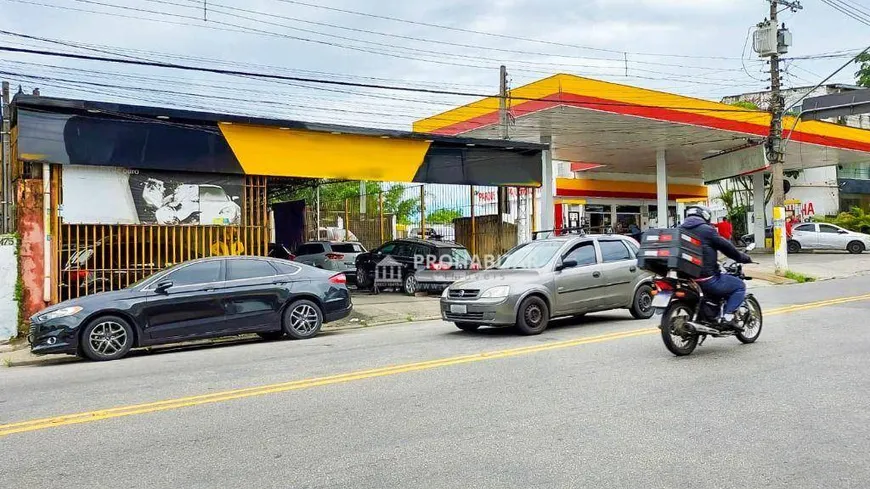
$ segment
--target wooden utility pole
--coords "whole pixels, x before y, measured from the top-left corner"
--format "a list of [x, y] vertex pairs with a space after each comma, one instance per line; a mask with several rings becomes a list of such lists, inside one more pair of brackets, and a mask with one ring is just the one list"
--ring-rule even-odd
[[0, 171], [2, 171], [2, 186], [0, 186], [2, 193], [2, 223], [0, 223], [0, 227], [3, 233], [8, 233], [12, 231], [10, 211], [15, 200], [14, 196], [12, 196], [12, 184], [11, 173], [13, 165], [11, 159], [11, 128], [10, 99], [10, 87], [8, 82], [4, 81], [2, 84], [2, 99], [0, 99], [0, 113], [2, 113], [2, 124], [0, 124], [0, 160]]

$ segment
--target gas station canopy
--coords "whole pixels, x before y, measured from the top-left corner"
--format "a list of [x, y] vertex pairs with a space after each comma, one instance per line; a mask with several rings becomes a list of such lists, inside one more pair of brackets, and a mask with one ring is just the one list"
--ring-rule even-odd
[[[717, 168], [718, 179], [764, 169], [763, 155], [756, 168], [746, 168], [747, 159], [743, 158], [743, 166], [734, 164], [733, 158], [719, 157], [760, 144], [769, 132], [770, 114], [710, 101], [564, 74], [559, 74], [512, 90], [509, 94], [509, 106], [513, 121], [508, 131], [512, 140], [535, 142], [551, 140], [554, 159], [583, 164], [585, 172], [620, 173], [638, 175], [656, 175], [656, 154], [662, 151], [667, 155], [667, 176], [711, 180], [704, 176], [704, 164], [733, 165], [735, 169]], [[870, 131], [817, 121], [795, 122], [794, 117], [786, 117], [783, 124], [785, 137], [795, 127], [786, 149], [785, 169], [797, 169], [867, 161], [870, 157]], [[497, 139], [501, 137], [499, 122], [499, 98], [490, 97], [414, 123], [414, 131], [446, 135], [458, 135]]]

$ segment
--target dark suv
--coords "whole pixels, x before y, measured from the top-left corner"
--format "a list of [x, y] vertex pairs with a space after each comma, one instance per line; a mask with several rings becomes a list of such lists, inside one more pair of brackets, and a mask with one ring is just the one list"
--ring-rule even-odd
[[376, 271], [388, 267], [397, 271], [392, 276], [405, 293], [412, 295], [419, 290], [416, 273], [422, 269], [437, 270], [468, 269], [473, 268], [473, 260], [467, 249], [460, 245], [453, 243], [409, 238], [390, 241], [372, 251], [359, 254], [355, 262], [358, 288], [363, 289], [371, 289], [378, 285]]

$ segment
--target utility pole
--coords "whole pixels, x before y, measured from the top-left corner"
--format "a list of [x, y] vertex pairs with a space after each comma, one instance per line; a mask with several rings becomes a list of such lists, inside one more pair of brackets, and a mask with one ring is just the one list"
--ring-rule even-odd
[[0, 124], [0, 156], [2, 156], [0, 167], [2, 170], [2, 195], [2, 223], [0, 223], [3, 233], [9, 233], [12, 229], [12, 223], [10, 211], [15, 200], [10, 194], [12, 193], [12, 185], [11, 172], [12, 168], [11, 155], [11, 125], [10, 102], [10, 85], [5, 80], [2, 84], [2, 99], [0, 99], [0, 114], [2, 114], [2, 124]]
[[802, 7], [798, 1], [768, 0], [770, 4], [769, 19], [759, 24], [755, 37], [755, 49], [762, 56], [770, 56], [771, 92], [769, 108], [771, 114], [770, 130], [767, 145], [767, 158], [770, 163], [773, 207], [774, 255], [775, 270], [778, 275], [784, 275], [787, 270], [787, 248], [785, 228], [784, 189], [784, 175], [783, 168], [785, 156], [782, 144], [782, 122], [785, 102], [781, 92], [780, 55], [786, 53], [791, 42], [790, 34], [784, 27], [780, 28], [778, 22], [778, 16], [780, 5], [797, 12]]
[[[509, 120], [507, 103], [508, 81], [508, 76], [505, 64], [500, 66], [499, 89], [499, 124], [502, 139], [509, 140]], [[497, 229], [498, 243], [499, 248], [498, 253], [500, 255], [503, 249], [503, 234], [502, 230], [503, 224], [503, 216], [508, 207], [508, 202], [507, 187], [498, 187], [497, 192], [497, 203], [498, 225]]]

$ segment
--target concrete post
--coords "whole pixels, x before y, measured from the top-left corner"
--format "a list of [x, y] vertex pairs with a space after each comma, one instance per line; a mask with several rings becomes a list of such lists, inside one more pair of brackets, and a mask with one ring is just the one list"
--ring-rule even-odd
[[668, 217], [668, 201], [667, 178], [666, 160], [665, 150], [657, 150], [656, 157], [656, 173], [657, 195], [657, 228], [665, 228], [669, 226]]
[[758, 172], [752, 175], [753, 189], [753, 205], [754, 225], [753, 227], [754, 241], [758, 249], [763, 249], [767, 248], [765, 238], [766, 221], [765, 212], [765, 197], [764, 176], [764, 172]]
[[550, 136], [542, 136], [541, 141], [544, 144], [550, 145], [549, 149], [543, 151], [542, 156], [542, 179], [541, 196], [540, 229], [545, 230], [555, 229], [554, 214], [555, 208], [554, 203], [554, 199], [556, 192], [556, 184], [555, 173], [552, 160], [552, 145]]

